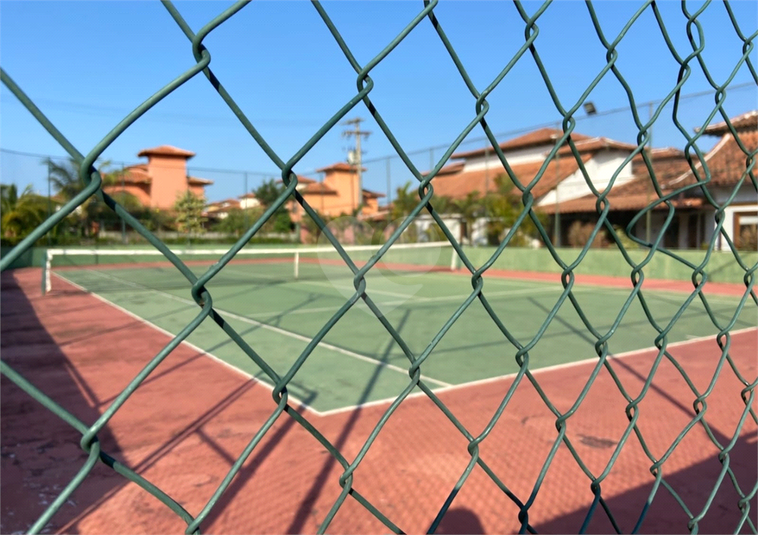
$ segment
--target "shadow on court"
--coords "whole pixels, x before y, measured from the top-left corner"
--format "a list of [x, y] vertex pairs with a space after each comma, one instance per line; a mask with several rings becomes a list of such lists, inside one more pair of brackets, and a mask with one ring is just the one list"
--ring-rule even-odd
[[[661, 484], [644, 516], [642, 514], [653, 487], [653, 475], [649, 484], [637, 487], [606, 499], [606, 504], [622, 533], [631, 533], [642, 517], [641, 523], [635, 532], [660, 534], [685, 532], [689, 518], [672, 493]], [[714, 455], [708, 459], [683, 470], [671, 472], [664, 470], [664, 479], [683, 500], [694, 516], [700, 515], [715, 488], [722, 469], [714, 448]], [[712, 534], [736, 532], [741, 514], [737, 504], [740, 498], [728, 474], [718, 487], [712, 502], [697, 526], [699, 532]], [[756, 484], [758, 445], [755, 434], [739, 438], [729, 455], [729, 465], [736, 477], [743, 494], [749, 495]], [[588, 509], [583, 509], [545, 523], [538, 523], [534, 526], [538, 533], [578, 533], [588, 515]], [[606, 513], [599, 504], [586, 527], [586, 533], [612, 533], [617, 532]], [[749, 502], [750, 506], [748, 516], [756, 526], [758, 519], [758, 499], [754, 495]], [[743, 533], [753, 532], [746, 522], [738, 532]], [[729, 443], [721, 441], [727, 437], [719, 436], [719, 441], [723, 444]]]
[[[0, 531], [4, 533], [25, 532], [53, 501], [84, 464], [88, 456], [78, 445], [82, 435], [39, 403], [3, 375], [1, 395], [2, 480], [1, 487], [2, 512]], [[100, 400], [40, 322], [31, 303], [21, 290], [13, 273], [5, 271], [2, 275], [1, 307], [2, 311], [2, 359], [65, 409], [86, 424], [92, 424], [99, 416]], [[83, 492], [76, 492], [53, 518], [47, 529], [59, 529], [96, 500], [90, 498], [109, 492], [122, 479], [108, 476], [110, 469], [98, 463], [82, 486]], [[106, 426], [98, 435], [103, 451], [118, 458], [122, 452], [118, 443]]]

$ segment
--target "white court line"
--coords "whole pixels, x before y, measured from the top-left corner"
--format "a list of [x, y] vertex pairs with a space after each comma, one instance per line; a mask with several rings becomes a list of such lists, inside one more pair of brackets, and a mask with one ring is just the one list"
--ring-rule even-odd
[[[471, 387], [472, 388], [491, 383], [511, 379], [517, 376], [517, 372], [500, 376], [483, 379], [436, 389], [432, 389], [436, 395]], [[322, 415], [327, 416], [390, 403], [394, 402], [398, 397], [372, 401], [363, 404], [324, 411]], [[534, 375], [546, 372], [555, 371], [598, 362], [598, 357], [529, 370]], [[609, 355], [606, 360], [619, 360], [653, 350], [658, 350], [654, 347], [645, 348]], [[715, 341], [715, 334], [667, 344], [667, 348], [678, 347], [711, 340]], [[755, 330], [758, 334], [758, 327], [750, 327], [729, 332], [732, 336]], [[418, 397], [426, 395], [422, 390], [408, 395], [406, 399]]]
[[[69, 284], [70, 284], [84, 293], [92, 296], [104, 303], [112, 307], [142, 323], [154, 329], [172, 339], [176, 337], [176, 335], [139, 316], [103, 297], [96, 293], [92, 292], [72, 281], [54, 272], [52, 274]], [[204, 356], [207, 356], [240, 375], [261, 384], [272, 393], [274, 386], [232, 365], [220, 358], [184, 339], [181, 343], [186, 346]], [[310, 411], [319, 416], [325, 415], [290, 393], [288, 398], [293, 400], [296, 404]]]
[[[408, 377], [408, 370], [391, 364], [376, 360], [376, 359], [322, 341], [317, 344], [317, 347], [322, 347], [345, 355], [352, 358], [366, 362], [398, 372]], [[215, 310], [227, 317], [236, 319], [243, 322], [260, 327], [285, 336], [309, 343], [312, 341], [312, 338], [289, 331], [254, 320], [245, 316], [242, 316], [229, 311], [214, 307]], [[194, 301], [176, 296], [172, 294], [144, 286], [134, 282], [128, 281], [94, 270], [88, 271], [94, 273], [100, 276], [115, 280], [120, 283], [161, 294], [173, 300], [196, 306], [198, 305]], [[454, 385], [426, 376], [426, 380], [444, 387]]]

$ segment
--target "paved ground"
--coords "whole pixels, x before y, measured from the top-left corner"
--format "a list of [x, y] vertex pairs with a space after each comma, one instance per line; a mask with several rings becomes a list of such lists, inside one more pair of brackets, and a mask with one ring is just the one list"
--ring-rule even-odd
[[[183, 344], [169, 356], [99, 434], [104, 449], [166, 491], [192, 514], [198, 514], [245, 445], [275, 408], [268, 389]], [[2, 358], [83, 421], [92, 423], [143, 365], [168, 341], [169, 337], [70, 285], [42, 298], [37, 270], [19, 270], [2, 277]], [[341, 490], [338, 481], [342, 469], [313, 437], [284, 414], [254, 451], [203, 526], [203, 531], [217, 533], [315, 533]], [[426, 531], [469, 462], [466, 440], [428, 398], [415, 397], [404, 402], [391, 417], [355, 473], [354, 487], [405, 532]], [[2, 533], [25, 530], [81, 466], [86, 455], [77, 447], [80, 436], [4, 378], [2, 382]], [[48, 527], [49, 531], [88, 533], [180, 533], [186, 526], [160, 502], [103, 465], [98, 465]], [[479, 448], [482, 457], [521, 501], [527, 501], [556, 437], [555, 419], [529, 383], [522, 380], [496, 426]], [[590, 472], [602, 473], [627, 428], [626, 403], [604, 368], [567, 426], [567, 435]], [[530, 524], [541, 533], [578, 531], [593, 500], [589, 482], [564, 445], [560, 444], [528, 514]], [[654, 457], [661, 457], [692, 417], [694, 395], [675, 367], [664, 360], [639, 408], [639, 427]], [[437, 532], [447, 533], [510, 532], [519, 530], [518, 509], [479, 468], [474, 468]], [[703, 509], [721, 471], [717, 450], [701, 425], [694, 426], [664, 464], [664, 478], [695, 515]], [[630, 531], [651, 491], [650, 461], [632, 433], [602, 485], [602, 495], [624, 531]], [[301, 413], [352, 461], [388, 406], [381, 404], [321, 417], [303, 408]], [[503, 379], [441, 393], [441, 399], [473, 434], [482, 432], [513, 380]], [[745, 408], [739, 393], [743, 386], [725, 364], [709, 398], [706, 419], [719, 443], [729, 443]], [[543, 390], [559, 411], [567, 411], [590, 376], [592, 362], [534, 374]], [[670, 350], [702, 392], [713, 376], [721, 353], [713, 341], [678, 345]], [[749, 415], [728, 459], [742, 489], [756, 487], [757, 425]], [[727, 476], [698, 527], [702, 533], [732, 532], [740, 519], [735, 489]], [[641, 531], [655, 533], [686, 532], [687, 516], [665, 488], [659, 488]], [[384, 533], [388, 530], [350, 497], [327, 529], [331, 533]], [[613, 361], [612, 367], [629, 394], [637, 396], [656, 354], [644, 352]], [[744, 377], [752, 382], [758, 374], [756, 328], [733, 335], [730, 353]], [[588, 531], [607, 532], [612, 529], [602, 510], [596, 511]], [[755, 522], [755, 496], [749, 513]]]

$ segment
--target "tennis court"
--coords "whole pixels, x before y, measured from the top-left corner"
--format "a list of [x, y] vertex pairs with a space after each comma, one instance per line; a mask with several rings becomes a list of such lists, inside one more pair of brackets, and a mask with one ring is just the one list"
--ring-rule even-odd
[[[280, 376], [286, 374], [314, 337], [354, 292], [352, 272], [333, 254], [300, 253], [295, 264], [291, 253], [249, 256], [241, 255], [208, 284], [216, 310]], [[306, 403], [313, 410], [322, 414], [395, 399], [408, 384], [410, 362], [403, 349], [361, 299], [332, 327], [288, 385], [290, 396]], [[450, 270], [452, 248], [413, 248], [391, 250], [386, 262], [367, 272], [366, 293], [407, 344], [414, 357], [420, 356], [472, 292], [471, 278]], [[158, 328], [176, 336], [197, 314], [197, 307], [190, 294], [190, 283], [167, 261], [160, 262], [132, 251], [122, 256], [74, 256], [58, 257], [53, 263], [51, 291], [56, 292], [56, 277], [73, 283]], [[553, 281], [517, 279], [486, 275], [483, 293], [514, 339], [524, 346], [539, 338], [529, 352], [530, 370], [596, 359], [596, 337], [586, 326], [567, 298], [549, 324], [546, 320], [564, 291], [557, 274]], [[422, 379], [435, 391], [457, 388], [518, 372], [515, 347], [498, 328], [476, 298], [436, 345], [421, 366]], [[599, 335], [605, 335], [621, 313], [631, 291], [626, 288], [577, 283], [572, 290], [578, 304]], [[269, 378], [208, 318], [188, 337], [188, 342], [227, 365], [270, 384]], [[609, 353], [617, 355], [653, 347], [657, 332], [648, 319], [638, 298], [634, 298], [609, 342]], [[698, 297], [686, 307], [667, 336], [668, 344], [715, 336], [718, 332]], [[663, 328], [672, 320], [691, 294], [673, 290], [646, 290], [642, 292], [655, 321]], [[726, 325], [739, 309], [739, 296], [705, 294], [715, 318]], [[755, 327], [754, 312], [749, 309], [740, 311], [733, 330]], [[188, 263], [199, 276], [215, 260], [210, 253]], [[365, 262], [371, 251], [350, 254]]]

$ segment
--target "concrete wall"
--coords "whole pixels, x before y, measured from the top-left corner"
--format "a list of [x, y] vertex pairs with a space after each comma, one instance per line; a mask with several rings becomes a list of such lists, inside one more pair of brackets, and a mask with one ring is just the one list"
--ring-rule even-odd
[[[546, 248], [538, 249], [513, 248], [505, 250], [492, 267], [496, 269], [558, 273], [562, 271]], [[591, 249], [575, 271], [580, 274], [589, 274], [627, 277], [633, 269], [626, 263], [618, 249]], [[653, 259], [643, 270], [647, 278], [673, 280], [691, 280], [692, 270], [673, 259], [661, 253], [656, 253]], [[709, 266], [706, 270], [711, 282], [721, 282], [742, 283], [743, 272], [730, 252], [714, 252], [709, 261]], [[482, 265], [495, 251], [495, 247], [465, 247], [464, 250], [475, 265]], [[695, 265], [703, 261], [705, 251], [676, 251], [676, 253]], [[563, 261], [569, 264], [577, 258], [580, 249], [562, 248], [557, 250]], [[758, 262], [758, 253], [742, 253], [742, 259], [748, 266]], [[630, 255], [635, 262], [643, 261], [646, 252], [641, 250], [630, 251]]]

